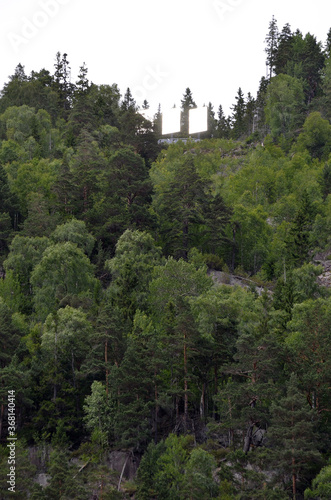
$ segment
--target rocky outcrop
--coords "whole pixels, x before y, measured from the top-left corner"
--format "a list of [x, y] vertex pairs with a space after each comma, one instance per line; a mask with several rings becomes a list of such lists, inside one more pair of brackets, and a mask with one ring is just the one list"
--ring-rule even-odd
[[317, 253], [314, 257], [313, 262], [316, 264], [321, 265], [324, 269], [323, 273], [318, 276], [317, 280], [318, 284], [327, 288], [331, 288], [331, 248], [328, 248], [326, 251]]
[[257, 284], [251, 279], [240, 276], [235, 275], [221, 271], [209, 270], [208, 273], [212, 278], [215, 284], [221, 285], [226, 284], [232, 286], [239, 286], [243, 288], [250, 289], [254, 288], [255, 291], [260, 295], [264, 292], [264, 287], [257, 286]]
[[127, 451], [113, 451], [109, 453], [107, 463], [108, 461], [109, 468], [123, 475], [124, 478], [130, 480], [134, 478], [137, 471], [139, 465], [139, 461], [137, 457], [131, 452]]

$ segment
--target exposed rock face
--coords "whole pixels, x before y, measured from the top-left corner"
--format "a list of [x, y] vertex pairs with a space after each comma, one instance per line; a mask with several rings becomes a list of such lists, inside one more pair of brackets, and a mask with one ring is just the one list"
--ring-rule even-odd
[[51, 449], [50, 445], [44, 444], [46, 445], [36, 446], [32, 446], [28, 448], [29, 457], [30, 463], [36, 466], [38, 472], [46, 472], [46, 465], [49, 460]]
[[331, 248], [330, 248], [325, 251], [317, 254], [316, 254], [313, 259], [314, 263], [321, 265], [324, 269], [324, 272], [320, 275], [318, 276], [317, 280], [318, 284], [327, 288], [331, 288]]
[[218, 285], [226, 284], [232, 286], [239, 286], [243, 288], [249, 289], [253, 286], [258, 294], [259, 295], [263, 294], [264, 288], [256, 285], [256, 283], [248, 278], [246, 278], [221, 271], [209, 270], [208, 273], [212, 278], [215, 284], [220, 284]]
[[[253, 286], [258, 294], [259, 295], [263, 294], [264, 288], [262, 287], [256, 286], [254, 282], [248, 278], [238, 276], [220, 271], [213, 270], [209, 270], [208, 273], [212, 278], [215, 284], [219, 284], [220, 285], [225, 284], [233, 286], [240, 286], [243, 288], [249, 289]], [[324, 269], [323, 273], [317, 277], [317, 281], [318, 285], [323, 286], [327, 288], [331, 288], [331, 247], [327, 250], [319, 253], [314, 256], [312, 262], [317, 265], [321, 265]], [[269, 294], [273, 291], [269, 289]]]
[[31, 464], [35, 465], [37, 472], [34, 481], [44, 488], [49, 484], [51, 477], [47, 472], [47, 463], [48, 463], [51, 450], [51, 446], [46, 444], [38, 446], [32, 446], [28, 448], [29, 458]]
[[134, 478], [139, 465], [139, 461], [136, 456], [129, 452], [125, 451], [113, 451], [109, 453], [108, 460], [109, 467], [113, 470], [117, 471], [120, 475], [123, 470], [123, 478], [130, 480]]
[[48, 486], [51, 479], [51, 476], [48, 474], [44, 473], [40, 473], [39, 475], [38, 473], [35, 479], [36, 484], [37, 483], [44, 488], [44, 487]]

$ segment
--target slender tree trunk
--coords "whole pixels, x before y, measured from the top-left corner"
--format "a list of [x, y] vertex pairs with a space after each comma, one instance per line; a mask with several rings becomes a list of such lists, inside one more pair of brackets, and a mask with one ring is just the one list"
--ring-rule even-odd
[[244, 453], [247, 454], [250, 448], [250, 445], [252, 441], [253, 430], [254, 424], [250, 424], [246, 433], [243, 450]]
[[3, 422], [4, 410], [4, 405], [2, 402], [1, 406], [0, 419], [0, 441], [1, 443], [2, 433]]
[[178, 423], [179, 419], [179, 400], [178, 396], [176, 396], [175, 401], [175, 406], [176, 420], [176, 424]]
[[156, 380], [156, 369], [154, 372], [155, 381], [154, 384], [154, 388], [155, 406], [155, 435], [154, 440], [156, 445], [157, 444], [158, 434], [158, 418], [159, 406], [157, 402], [158, 398], [158, 394]]
[[295, 460], [293, 456], [292, 458], [292, 486], [293, 500], [296, 500], [296, 480], [295, 465]]
[[108, 368], [108, 339], [106, 339], [105, 344], [104, 358], [105, 358], [106, 376], [106, 396], [108, 399], [108, 391], [109, 393], [108, 384], [109, 371]]
[[253, 363], [253, 367], [252, 378], [251, 380], [253, 384], [256, 383], [256, 375], [257, 363], [255, 360]]
[[73, 387], [76, 388], [75, 369], [74, 371], [74, 354], [72, 350], [71, 355], [71, 363], [72, 371], [73, 383]]
[[[294, 447], [292, 450], [292, 486], [293, 500], [296, 500], [296, 477], [295, 466]], [[294, 427], [294, 415], [293, 417], [294, 411], [294, 407], [292, 402], [292, 423], [292, 430]], [[292, 441], [294, 445], [295, 438], [293, 433], [292, 435]]]
[[245, 267], [243, 265], [243, 251], [242, 234], [242, 229], [240, 226], [240, 253], [241, 267]]
[[[216, 364], [214, 367], [214, 394], [217, 395], [218, 393], [218, 368]], [[216, 404], [214, 400], [213, 405], [213, 417], [216, 421], [217, 415], [216, 408]]]
[[236, 229], [237, 228], [233, 227], [233, 238], [232, 255], [232, 261], [231, 266], [232, 272], [233, 272], [235, 268], [235, 264], [236, 246]]
[[228, 398], [229, 412], [229, 413], [230, 418], [231, 426], [229, 430], [229, 447], [231, 447], [231, 443], [234, 443], [233, 438], [232, 420], [232, 411], [231, 400], [232, 399]]
[[188, 391], [187, 370], [187, 350], [186, 335], [186, 331], [184, 334], [184, 420], [185, 432], [187, 428], [188, 418]]
[[88, 209], [88, 187], [85, 185], [83, 189], [84, 195], [83, 193], [84, 201], [84, 213], [86, 213]]
[[100, 493], [100, 500], [104, 499], [103, 498], [103, 475], [101, 478]]
[[55, 406], [56, 406], [57, 390], [57, 315], [56, 315], [55, 334], [55, 344], [54, 357], [55, 369], [55, 373], [53, 391], [53, 397]]
[[201, 419], [203, 419], [205, 415], [205, 382], [203, 382], [201, 397], [200, 402], [200, 415]]
[[189, 225], [187, 220], [185, 219], [183, 223], [183, 256], [185, 261], [187, 261], [188, 255], [188, 233]]
[[119, 480], [118, 486], [117, 490], [120, 491], [121, 483], [124, 472], [127, 462], [129, 458], [129, 455], [127, 455], [127, 456], [124, 463], [121, 473]]

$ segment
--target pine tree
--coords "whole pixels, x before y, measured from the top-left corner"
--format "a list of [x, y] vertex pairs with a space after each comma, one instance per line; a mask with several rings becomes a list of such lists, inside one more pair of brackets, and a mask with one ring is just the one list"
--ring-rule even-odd
[[268, 426], [270, 419], [269, 407], [278, 392], [276, 382], [281, 374], [283, 353], [280, 346], [271, 335], [258, 336], [243, 332], [236, 342], [237, 351], [234, 357], [237, 363], [227, 368], [227, 372], [233, 376], [221, 394], [221, 398], [228, 401], [228, 418], [223, 417], [231, 429], [236, 425], [242, 428], [245, 435], [243, 447], [243, 452], [247, 454], [253, 445], [256, 444], [255, 437], [258, 433], [262, 436]]

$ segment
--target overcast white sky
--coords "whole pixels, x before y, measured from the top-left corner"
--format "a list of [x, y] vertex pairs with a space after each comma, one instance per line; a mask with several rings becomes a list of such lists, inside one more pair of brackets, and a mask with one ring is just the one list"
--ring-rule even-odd
[[272, 15], [277, 19], [279, 30], [289, 21], [293, 31], [300, 29], [305, 35], [308, 31], [324, 44], [331, 22], [331, 1], [325, 0], [93, 0], [0, 0], [0, 28], [1, 44], [0, 89], [19, 63], [23, 64], [27, 74], [45, 68], [53, 73], [56, 52], [67, 53], [72, 71], [72, 82], [76, 81], [80, 65], [85, 62], [88, 68], [88, 78], [96, 84], [108, 84], [117, 83], [122, 93], [129, 87], [138, 104], [146, 97], [154, 113], [159, 102], [163, 111], [175, 104], [179, 107], [184, 90], [189, 87], [198, 106], [211, 102], [216, 110], [221, 103], [226, 114], [230, 113], [238, 88], [241, 87], [245, 95], [250, 91], [255, 98], [261, 76], [266, 75], [264, 41]]

